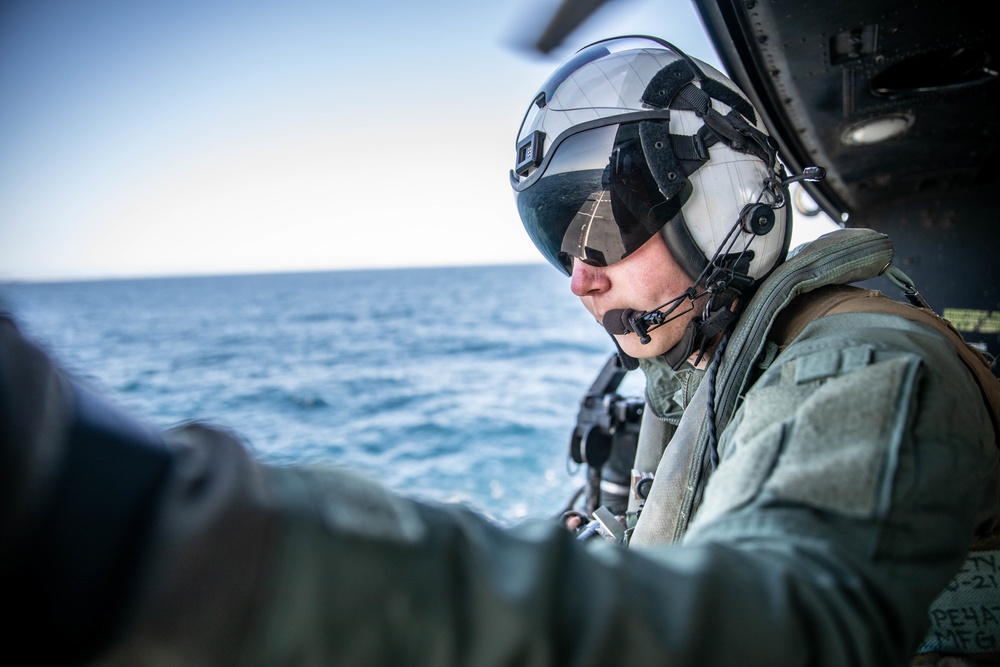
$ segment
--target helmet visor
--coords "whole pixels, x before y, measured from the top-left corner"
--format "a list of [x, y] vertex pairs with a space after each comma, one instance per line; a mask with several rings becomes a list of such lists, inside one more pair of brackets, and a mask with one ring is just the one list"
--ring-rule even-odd
[[690, 193], [690, 186], [668, 200], [662, 195], [647, 165], [639, 132], [640, 122], [606, 125], [581, 131], [566, 137], [555, 146], [541, 173], [533, 183], [515, 194], [518, 211], [527, 232], [538, 249], [548, 261], [568, 275], [572, 273], [572, 257], [593, 265], [608, 266], [625, 258], [640, 247], [677, 215]]

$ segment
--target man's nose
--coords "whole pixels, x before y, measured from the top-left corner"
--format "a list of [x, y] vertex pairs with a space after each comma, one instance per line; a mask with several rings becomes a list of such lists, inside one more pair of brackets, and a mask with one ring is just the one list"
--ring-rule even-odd
[[607, 290], [610, 284], [604, 267], [593, 266], [585, 263], [578, 258], [574, 258], [571, 279], [571, 290], [577, 297], [582, 297]]

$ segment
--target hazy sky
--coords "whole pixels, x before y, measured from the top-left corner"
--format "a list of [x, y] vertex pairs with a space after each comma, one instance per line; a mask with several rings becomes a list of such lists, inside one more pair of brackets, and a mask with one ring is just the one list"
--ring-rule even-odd
[[[510, 46], [510, 36], [537, 1], [508, 3], [481, 0], [263, 1], [4, 0], [0, 5], [0, 280], [244, 272], [541, 261], [519, 224], [508, 182], [517, 127], [534, 91], [569, 50], [542, 61]], [[627, 33], [655, 34], [714, 64], [718, 61], [688, 0], [615, 0], [569, 39], [572, 51], [596, 38]]]

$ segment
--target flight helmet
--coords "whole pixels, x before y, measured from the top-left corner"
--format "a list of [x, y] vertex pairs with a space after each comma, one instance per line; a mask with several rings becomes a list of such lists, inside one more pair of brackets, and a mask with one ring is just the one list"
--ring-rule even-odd
[[722, 276], [729, 286], [750, 286], [766, 276], [787, 255], [791, 218], [776, 149], [751, 104], [725, 75], [664, 41], [643, 35], [600, 40], [578, 51], [546, 80], [529, 105], [517, 136], [515, 166], [509, 173], [518, 211], [528, 235], [546, 259], [569, 276], [574, 258], [602, 267], [624, 259], [657, 233], [662, 234], [670, 251], [695, 284], [708, 284]]

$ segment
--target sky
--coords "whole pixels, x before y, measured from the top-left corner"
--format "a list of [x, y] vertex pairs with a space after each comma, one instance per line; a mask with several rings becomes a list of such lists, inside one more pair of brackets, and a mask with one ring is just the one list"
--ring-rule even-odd
[[508, 181], [518, 125], [537, 87], [562, 60], [589, 41], [618, 34], [653, 34], [718, 67], [718, 59], [689, 0], [612, 0], [568, 39], [563, 47], [545, 59], [515, 46], [550, 0], [507, 2], [448, 0], [359, 2], [292, 0], [148, 0], [4, 0], [0, 5], [0, 280], [44, 280], [534, 262], [541, 261], [519, 223]]

